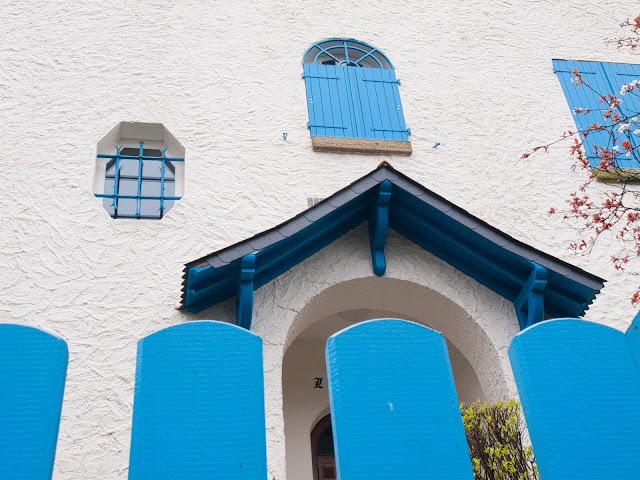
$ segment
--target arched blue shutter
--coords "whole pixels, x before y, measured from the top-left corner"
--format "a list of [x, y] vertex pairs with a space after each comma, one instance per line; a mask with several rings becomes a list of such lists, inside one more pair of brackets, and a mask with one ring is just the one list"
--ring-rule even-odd
[[304, 56], [303, 65], [309, 115], [309, 126], [312, 136], [334, 136], [407, 141], [409, 131], [406, 127], [395, 72], [391, 63], [381, 52], [369, 45], [354, 40], [344, 39], [330, 39], [316, 44], [308, 49]]
[[311, 131], [311, 135], [350, 137], [356, 136], [352, 119], [352, 103], [349, 92], [347, 69], [339, 66], [305, 63], [303, 76], [305, 79], [309, 117], [308, 125]]

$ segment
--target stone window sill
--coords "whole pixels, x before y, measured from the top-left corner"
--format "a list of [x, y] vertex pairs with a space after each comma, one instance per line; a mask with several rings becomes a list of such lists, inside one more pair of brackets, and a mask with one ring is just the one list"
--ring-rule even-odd
[[411, 142], [398, 140], [388, 140], [365, 138], [323, 136], [315, 135], [311, 137], [312, 141], [312, 147], [314, 151], [354, 153], [375, 154], [388, 154], [411, 155], [412, 151]]

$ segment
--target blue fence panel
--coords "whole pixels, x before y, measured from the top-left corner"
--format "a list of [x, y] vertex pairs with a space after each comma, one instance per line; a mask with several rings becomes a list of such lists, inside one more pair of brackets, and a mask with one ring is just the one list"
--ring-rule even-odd
[[32, 480], [51, 479], [55, 454], [68, 359], [67, 344], [61, 339], [37, 328], [12, 324], [0, 324], [0, 477], [4, 480]]
[[262, 344], [260, 338], [247, 330], [234, 325], [211, 321], [196, 321], [165, 328], [139, 341], [137, 365], [129, 478], [137, 480], [189, 479], [244, 480], [266, 480], [266, 451], [263, 383]]
[[542, 480], [565, 479], [597, 480], [607, 478], [619, 480], [640, 478], [637, 454], [640, 448], [640, 417], [637, 413], [640, 403], [640, 376], [624, 334], [610, 327], [577, 319], [558, 319], [540, 323], [528, 328], [516, 335], [509, 349], [509, 355]]
[[340, 478], [351, 480], [400, 479], [407, 480], [431, 478], [462, 479], [473, 479], [473, 475], [445, 340], [441, 334], [415, 323], [392, 319], [381, 319], [361, 323], [343, 330], [330, 337], [327, 343], [326, 354], [336, 459]]

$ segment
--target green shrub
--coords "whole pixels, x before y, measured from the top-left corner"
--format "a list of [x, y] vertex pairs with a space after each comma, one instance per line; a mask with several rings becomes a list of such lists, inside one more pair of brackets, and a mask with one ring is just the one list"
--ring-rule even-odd
[[515, 399], [500, 401], [494, 404], [478, 401], [470, 405], [461, 404], [460, 408], [476, 480], [540, 480], [533, 452], [532, 447], [524, 444], [523, 439], [524, 430], [520, 405]]

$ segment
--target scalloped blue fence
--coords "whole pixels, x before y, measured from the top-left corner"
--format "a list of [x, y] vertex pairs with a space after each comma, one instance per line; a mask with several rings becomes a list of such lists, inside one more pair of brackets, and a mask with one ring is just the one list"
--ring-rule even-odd
[[[194, 321], [161, 330], [139, 341], [131, 447], [129, 479], [180, 479], [267, 480], [262, 351], [261, 338], [243, 328], [215, 321]], [[379, 319], [358, 324], [336, 333], [327, 342], [327, 364], [338, 477], [346, 480], [447, 478], [473, 479], [445, 338], [440, 333], [414, 323], [393, 319]], [[640, 315], [624, 333], [606, 326], [577, 319], [559, 319], [538, 323], [515, 336], [509, 354], [542, 480], [576, 479], [587, 480], [640, 478], [637, 455], [640, 445]], [[0, 479], [51, 479], [67, 359], [67, 346], [61, 339], [29, 327], [0, 323]]]

